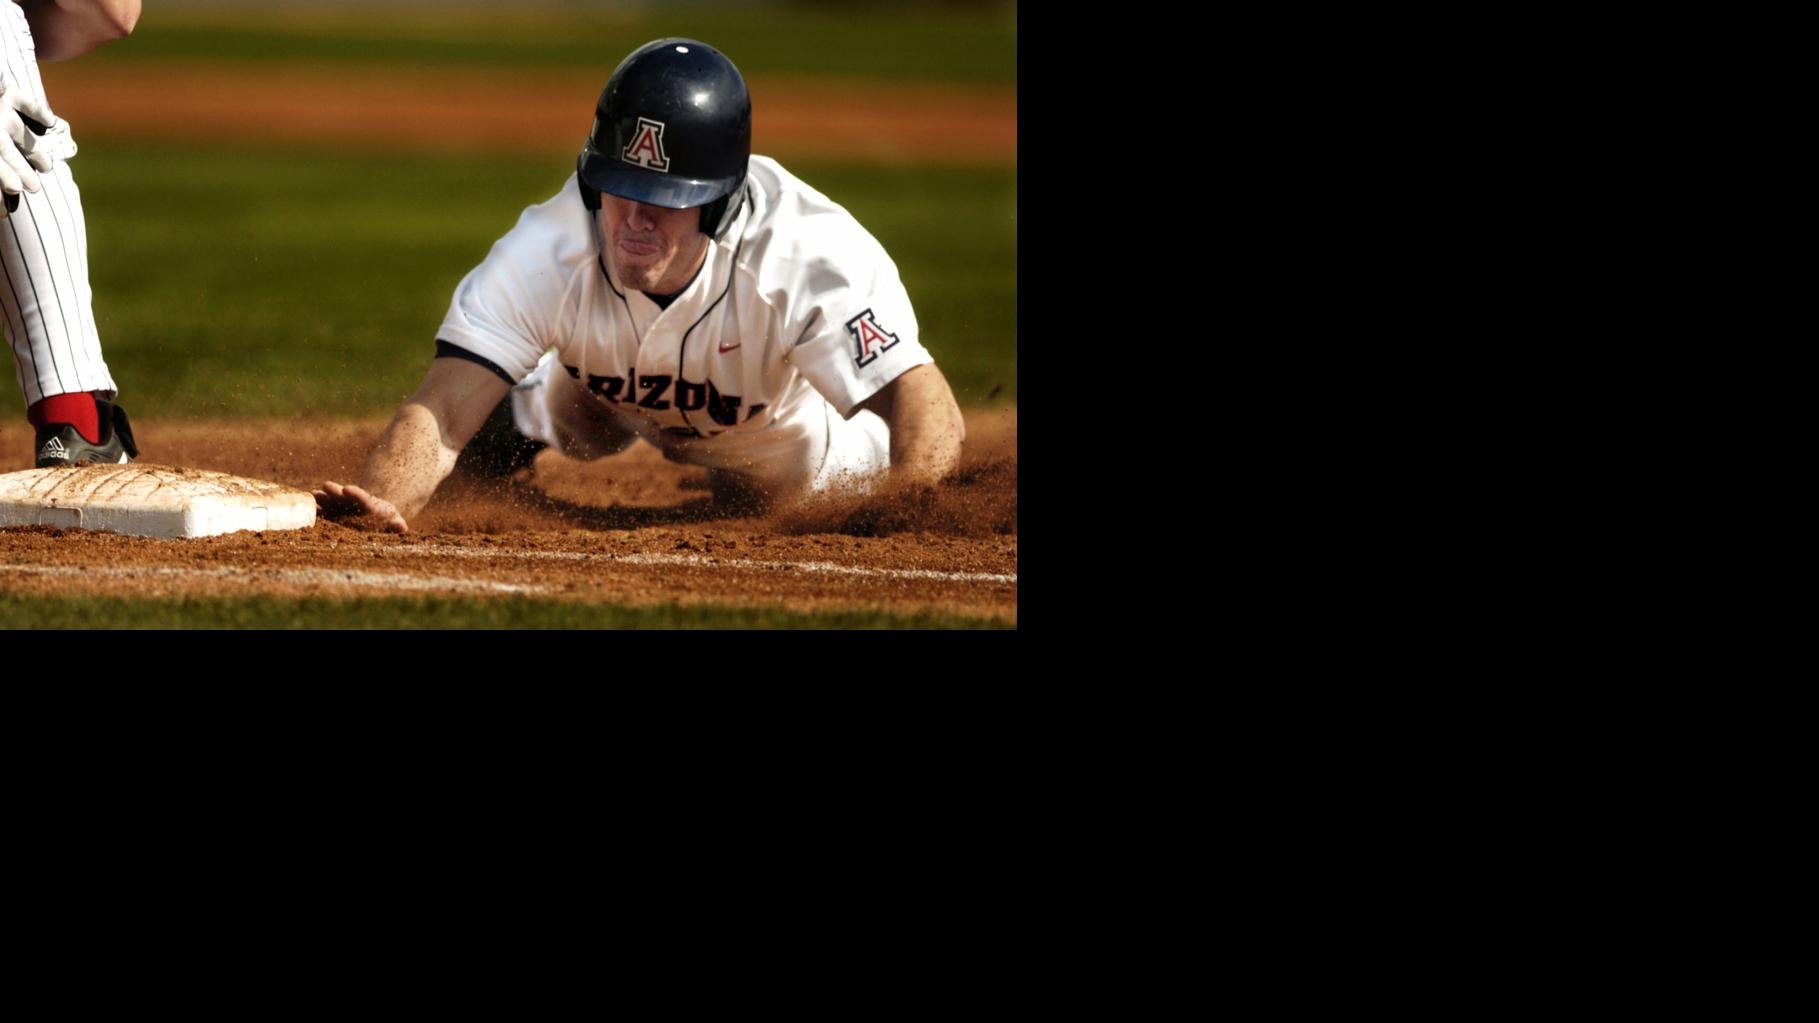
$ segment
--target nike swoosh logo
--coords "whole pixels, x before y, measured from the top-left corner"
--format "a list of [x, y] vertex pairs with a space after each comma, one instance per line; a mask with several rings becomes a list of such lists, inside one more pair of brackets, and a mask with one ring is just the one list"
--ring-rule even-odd
[[742, 342], [735, 342], [729, 345], [723, 342], [719, 344], [718, 349], [719, 353], [725, 353], [741, 347]]

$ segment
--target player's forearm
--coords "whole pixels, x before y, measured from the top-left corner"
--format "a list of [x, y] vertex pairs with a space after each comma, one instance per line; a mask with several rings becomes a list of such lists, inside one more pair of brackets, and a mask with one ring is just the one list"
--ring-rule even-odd
[[945, 377], [932, 364], [908, 371], [895, 383], [885, 418], [890, 430], [891, 458], [891, 483], [896, 484], [934, 483], [958, 468], [965, 434], [964, 420]]
[[363, 481], [364, 488], [372, 494], [389, 500], [407, 520], [414, 518], [428, 502], [441, 482], [452, 470], [460, 452], [444, 443], [441, 425], [428, 407], [412, 401], [402, 407], [369, 455]]
[[964, 428], [957, 424], [957, 415], [954, 422], [929, 423], [908, 429], [893, 428], [891, 434], [891, 482], [905, 484], [937, 482], [959, 467]]
[[23, 7], [33, 38], [37, 60], [42, 61], [66, 60], [85, 54], [104, 44], [124, 37], [133, 31], [141, 12], [140, 0], [26, 0]]

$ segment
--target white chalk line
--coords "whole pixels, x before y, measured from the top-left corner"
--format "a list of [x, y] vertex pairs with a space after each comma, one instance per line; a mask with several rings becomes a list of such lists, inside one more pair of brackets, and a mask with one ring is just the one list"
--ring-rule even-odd
[[393, 553], [480, 558], [514, 558], [666, 566], [729, 568], [751, 570], [819, 573], [883, 578], [1016, 584], [1016, 574], [983, 573], [863, 567], [824, 562], [771, 561], [676, 554], [637, 554], [619, 555], [576, 552], [517, 551], [419, 544], [385, 548], [387, 556]]
[[944, 581], [1014, 583], [1018, 580], [1016, 574], [972, 573], [914, 569], [885, 569], [843, 565], [825, 562], [779, 562], [742, 559], [718, 559], [696, 555], [633, 554], [613, 559], [623, 563], [669, 565], [727, 567], [775, 571], [793, 571], [903, 579], [922, 579]]
[[[862, 567], [826, 562], [800, 562], [721, 558], [690, 554], [594, 554], [581, 552], [509, 551], [421, 544], [388, 548], [383, 553], [487, 559], [505, 558], [593, 562], [613, 564], [714, 568], [948, 582], [1016, 584], [1016, 574], [980, 573]], [[423, 591], [445, 590], [514, 593], [546, 593], [547, 586], [352, 570], [239, 567], [203, 568], [165, 566], [88, 568], [64, 566], [0, 565], [0, 570], [33, 575], [121, 578], [161, 577], [231, 579], [249, 582], [276, 581], [300, 584], [359, 585]]]
[[281, 582], [305, 585], [369, 586], [408, 591], [439, 591], [529, 593], [546, 592], [548, 587], [476, 580], [420, 576], [402, 573], [378, 573], [354, 570], [250, 568], [195, 568], [164, 566], [126, 567], [39, 566], [3, 564], [0, 571], [37, 576], [129, 579], [162, 578], [187, 579], [219, 579], [262, 584]]

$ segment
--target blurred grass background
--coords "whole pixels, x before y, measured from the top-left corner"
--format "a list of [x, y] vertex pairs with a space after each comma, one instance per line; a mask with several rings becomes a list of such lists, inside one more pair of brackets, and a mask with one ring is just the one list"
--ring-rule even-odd
[[732, 55], [744, 75], [813, 74], [924, 80], [1014, 83], [1015, 3], [846, 2], [810, 3], [743, 2], [714, 3], [536, 2], [341, 4], [291, 0], [172, 4], [167, 0], [150, 0], [143, 24], [148, 31], [122, 46], [97, 51], [92, 59], [114, 62], [215, 59], [499, 68], [610, 68], [641, 43], [670, 34], [698, 38]]
[[[96, 318], [124, 403], [136, 416], [383, 415], [397, 406], [424, 373], [453, 287], [528, 205], [550, 197], [572, 169], [572, 157], [542, 152], [427, 154], [364, 151], [359, 144], [323, 146], [236, 143], [230, 139], [166, 144], [88, 131], [72, 116], [82, 153], [71, 163], [87, 209]], [[1008, 3], [479, 5], [179, 3], [149, 3], [134, 35], [70, 63], [45, 66], [50, 99], [89, 67], [130, 79], [134, 69], [231, 67], [462, 70], [465, 75], [508, 77], [519, 68], [594, 68], [601, 85], [619, 59], [635, 45], [667, 34], [699, 37], [727, 51], [747, 74], [826, 80], [830, 90], [856, 80], [906, 87], [934, 83], [1004, 91], [1015, 86], [1016, 8]], [[854, 213], [896, 259], [917, 309], [924, 339], [967, 407], [1014, 404], [1016, 396], [1016, 167], [954, 166], [910, 160], [888, 165], [823, 157], [785, 165]], [[17, 388], [0, 388], [0, 414], [22, 414]], [[573, 99], [586, 115], [595, 93]]]

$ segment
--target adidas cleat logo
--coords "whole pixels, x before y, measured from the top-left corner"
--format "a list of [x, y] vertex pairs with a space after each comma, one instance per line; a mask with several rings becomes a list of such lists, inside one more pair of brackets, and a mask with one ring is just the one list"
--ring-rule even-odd
[[52, 437], [38, 453], [38, 459], [64, 459], [68, 458], [68, 452], [58, 437]]

